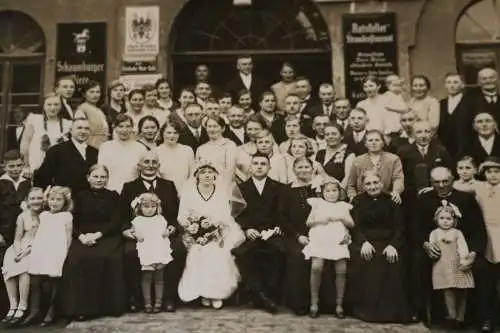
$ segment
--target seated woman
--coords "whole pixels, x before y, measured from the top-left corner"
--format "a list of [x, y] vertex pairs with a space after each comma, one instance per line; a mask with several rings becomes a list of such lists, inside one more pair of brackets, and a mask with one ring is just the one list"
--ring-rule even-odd
[[407, 322], [412, 318], [403, 287], [403, 260], [402, 256], [404, 220], [401, 206], [393, 202], [390, 195], [382, 192], [382, 186], [381, 176], [375, 171], [368, 171], [363, 174], [361, 179], [364, 192], [355, 198], [352, 203], [354, 207], [352, 213], [355, 225], [352, 231], [352, 243], [350, 249], [351, 258], [348, 270], [349, 283], [348, 296], [354, 316], [362, 320], [370, 322]]
[[[182, 301], [189, 302], [201, 298], [203, 306], [212, 306], [216, 309], [220, 309], [223, 305], [223, 300], [229, 298], [236, 289], [239, 281], [239, 273], [232, 255], [231, 250], [241, 244], [245, 239], [243, 232], [231, 215], [230, 198], [227, 190], [227, 186], [214, 165], [210, 163], [200, 163], [194, 172], [194, 176], [185, 186], [180, 198], [178, 221], [183, 228], [183, 240], [188, 250], [185, 268], [178, 287], [179, 296]], [[209, 223], [208, 227], [204, 227], [205, 222]], [[210, 229], [210, 234], [204, 231]]]
[[[316, 197], [316, 192], [312, 185], [313, 173], [313, 162], [306, 157], [296, 158], [293, 165], [296, 179], [285, 189], [282, 202], [279, 206], [280, 213], [283, 218], [283, 230], [287, 245], [285, 282], [284, 291], [286, 298], [286, 305], [299, 316], [308, 315], [310, 308], [310, 276], [311, 266], [310, 261], [305, 259], [303, 252], [304, 247], [309, 243], [308, 232], [306, 222], [312, 207], [308, 204], [307, 199]], [[333, 269], [331, 262], [325, 263], [324, 270], [324, 277], [319, 294], [319, 307], [322, 313], [333, 313], [335, 310], [335, 292], [334, 279], [332, 273]]]
[[121, 219], [119, 197], [116, 192], [105, 189], [108, 178], [108, 169], [102, 165], [94, 165], [89, 169], [88, 178], [90, 189], [76, 194], [74, 200], [75, 205], [74, 214], [74, 227], [73, 231], [74, 239], [71, 244], [63, 271], [61, 308], [67, 316], [83, 320], [88, 317], [111, 315], [117, 316], [125, 312], [125, 288], [123, 274], [123, 254], [121, 230]]

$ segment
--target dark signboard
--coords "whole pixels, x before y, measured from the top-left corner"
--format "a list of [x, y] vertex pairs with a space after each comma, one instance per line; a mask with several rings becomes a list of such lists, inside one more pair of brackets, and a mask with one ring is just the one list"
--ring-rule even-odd
[[398, 52], [395, 17], [394, 13], [366, 13], [361, 14], [344, 14], [343, 19], [343, 27], [345, 72], [345, 79], [347, 96], [353, 104], [366, 97], [363, 91], [363, 81], [366, 76], [373, 75], [383, 82], [386, 77], [391, 74], [398, 74]]
[[497, 56], [495, 50], [478, 48], [471, 48], [473, 49], [461, 50], [459, 51], [460, 57], [459, 65], [460, 71], [464, 75], [465, 81], [467, 85], [477, 85], [477, 75], [480, 70], [488, 67], [497, 70]]
[[75, 94], [75, 99], [80, 99], [81, 95], [80, 90], [82, 85], [91, 80], [99, 82], [104, 92], [106, 87], [106, 60], [107, 48], [106, 37], [107, 33], [106, 28], [106, 23], [102, 22], [83, 22], [79, 23], [63, 23], [57, 24], [57, 46], [55, 70], [56, 81], [59, 77], [70, 76], [74, 76], [77, 84], [77, 90]]
[[156, 57], [151, 60], [128, 60], [124, 59], [122, 62], [122, 67], [121, 72], [123, 75], [128, 74], [144, 74], [157, 73], [158, 70], [157, 65]]

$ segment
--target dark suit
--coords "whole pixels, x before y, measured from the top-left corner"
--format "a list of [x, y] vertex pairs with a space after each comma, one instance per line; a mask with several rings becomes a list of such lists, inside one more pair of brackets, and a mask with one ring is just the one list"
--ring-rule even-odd
[[[262, 79], [259, 78], [252, 74], [252, 78], [250, 88], [249, 90], [251, 95], [252, 101], [252, 108], [255, 110], [259, 109], [259, 104], [258, 102], [260, 98], [262, 93], [266, 88], [266, 86]], [[247, 90], [247, 89], [238, 73], [235, 77], [228, 82], [226, 88], [228, 92], [232, 95], [233, 100], [237, 103], [238, 93], [243, 90]]]
[[67, 106], [64, 102], [64, 99], [61, 95], [60, 99], [61, 103], [62, 110], [61, 108], [62, 116], [64, 119], [73, 120], [74, 118], [75, 113], [76, 109], [74, 107], [70, 102], [71, 101], [66, 100], [67, 104]]
[[442, 166], [453, 169], [454, 164], [446, 148], [441, 145], [434, 142], [431, 142], [428, 146], [426, 155], [422, 156], [416, 143], [408, 144], [400, 148], [397, 153], [401, 160], [403, 168], [405, 183], [405, 192], [415, 196], [418, 191], [430, 185], [429, 182], [430, 171], [435, 167]]
[[[460, 210], [462, 217], [458, 220], [457, 229], [461, 230], [466, 240], [470, 251], [477, 252], [477, 258], [473, 267], [473, 271], [476, 279], [476, 283], [478, 295], [482, 293], [480, 286], [485, 284], [484, 280], [490, 278], [482, 273], [481, 268], [484, 261], [483, 255], [485, 248], [487, 239], [483, 217], [479, 206], [473, 194], [458, 191], [453, 189], [447, 197], [443, 198], [439, 197], [434, 190], [423, 194], [418, 197], [416, 208], [413, 215], [410, 232], [412, 239], [413, 260], [412, 265], [412, 302], [415, 310], [423, 312], [425, 308], [428, 298], [432, 292], [431, 281], [432, 262], [424, 251], [423, 246], [424, 242], [428, 241], [431, 231], [435, 229], [434, 215], [438, 207], [442, 206], [443, 200], [453, 204]], [[484, 311], [482, 303], [469, 305], [469, 308], [477, 308], [480, 314]]]
[[[273, 123], [271, 128], [271, 132], [273, 135], [277, 144], [279, 144], [287, 140], [287, 137], [285, 129], [285, 118], [281, 117], [276, 119]], [[301, 134], [314, 139], [316, 135], [312, 128], [312, 124], [313, 120], [310, 116], [300, 112], [300, 130]]]
[[191, 131], [189, 127], [185, 126], [187, 127], [182, 128], [181, 132], [179, 134], [179, 138], [178, 143], [185, 145], [186, 145], [192, 148], [194, 153], [196, 153], [197, 148], [208, 141], [209, 139], [206, 131], [204, 127], [200, 126], [201, 131], [200, 132], [200, 138], [197, 140]]
[[397, 133], [390, 133], [389, 135], [390, 141], [388, 147], [388, 151], [394, 154], [398, 154], [399, 149], [404, 146], [410, 144], [412, 144], [414, 141], [410, 139], [407, 135], [401, 131]]
[[315, 116], [320, 115], [324, 115], [329, 117], [331, 121], [334, 121], [336, 118], [335, 112], [333, 104], [330, 105], [331, 110], [329, 114], [327, 107], [323, 104], [324, 103], [318, 102], [314, 105], [309, 107], [308, 110], [308, 114], [311, 115]]
[[486, 97], [480, 90], [478, 93], [472, 94], [470, 104], [473, 109], [472, 113], [475, 115], [481, 112], [485, 112], [490, 113], [499, 125], [500, 127], [500, 95], [497, 91], [496, 102], [488, 102]]
[[438, 137], [441, 143], [446, 147], [454, 161], [458, 160], [462, 144], [473, 136], [472, 125], [474, 115], [470, 103], [468, 95], [464, 94], [454, 110], [451, 114], [448, 112], [449, 98], [445, 98], [440, 101], [440, 117], [439, 126], [437, 132]]
[[[23, 135], [25, 131], [25, 125], [15, 126], [16, 125], [7, 128], [7, 150], [19, 150], [22, 138]], [[19, 128], [22, 127], [22, 128], [18, 135], [17, 129]]]
[[[277, 292], [280, 288], [280, 284], [284, 272], [285, 258], [285, 245], [283, 236], [274, 236], [265, 241], [258, 239], [253, 241], [248, 240], [232, 251], [236, 258], [236, 262], [240, 270], [244, 282], [250, 291], [254, 293], [262, 293], [275, 297], [280, 296]], [[243, 230], [254, 229], [260, 232], [269, 229], [273, 229], [276, 227], [283, 229], [283, 223], [278, 208], [285, 186], [267, 177], [267, 179], [261, 195], [260, 195], [251, 177], [250, 179], [239, 185], [240, 190], [247, 204], [243, 212], [236, 218]]]
[[86, 158], [84, 159], [75, 146], [71, 140], [55, 145], [48, 149], [44, 160], [41, 166], [34, 174], [34, 185], [45, 189], [48, 185], [57, 185], [69, 187], [73, 192], [83, 189], [87, 189], [89, 186], [86, 178], [90, 167], [97, 163], [98, 150], [90, 146], [86, 147]]
[[352, 130], [348, 131], [344, 134], [344, 138], [343, 142], [347, 144], [349, 149], [357, 156], [359, 156], [368, 152], [368, 150], [365, 145], [364, 141], [365, 135], [363, 135], [363, 137], [359, 142], [355, 142], [354, 137]]
[[325, 114], [323, 111], [322, 106], [321, 108], [320, 103], [316, 98], [311, 97], [305, 101], [301, 110], [301, 114], [303, 114], [308, 115], [312, 120], [316, 115], [320, 115]]
[[227, 126], [224, 131], [222, 136], [232, 141], [238, 146], [240, 146], [249, 141], [249, 138], [245, 132], [243, 140], [242, 142], [239, 137], [232, 131], [230, 126]]
[[[130, 228], [130, 223], [134, 217], [134, 213], [130, 205], [133, 200], [141, 194], [150, 191], [156, 194], [161, 200], [162, 215], [164, 216], [168, 223], [176, 228], [176, 233], [171, 236], [172, 250], [173, 261], [165, 267], [165, 289], [164, 296], [167, 303], [175, 302], [177, 297], [177, 287], [180, 280], [185, 263], [186, 251], [180, 236], [180, 226], [178, 225], [177, 218], [179, 206], [179, 200], [177, 191], [173, 182], [160, 178], [156, 178], [156, 186], [152, 189], [147, 189], [141, 177], [124, 184], [121, 196], [122, 208], [122, 212], [124, 219], [123, 230]], [[141, 283], [141, 270], [137, 253], [135, 241], [127, 240], [125, 246], [125, 274], [129, 301], [133, 301], [137, 302], [142, 300]]]
[[492, 156], [500, 157], [500, 134], [495, 134], [494, 138], [494, 142], [491, 154], [488, 154], [481, 144], [481, 143], [477, 134], [471, 138], [467, 140], [463, 143], [463, 148], [460, 154], [462, 156], [471, 156], [477, 164], [479, 166], [487, 157]]

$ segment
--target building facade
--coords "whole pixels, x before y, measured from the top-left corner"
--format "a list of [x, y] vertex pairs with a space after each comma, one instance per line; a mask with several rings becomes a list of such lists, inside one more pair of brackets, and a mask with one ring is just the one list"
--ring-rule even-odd
[[[82, 72], [81, 80], [96, 79], [105, 84], [119, 77], [129, 81], [149, 80], [160, 75], [171, 78], [175, 90], [193, 81], [194, 67], [201, 62], [210, 66], [213, 83], [222, 84], [234, 74], [234, 65], [237, 55], [250, 54], [254, 56], [257, 74], [278, 78], [281, 63], [288, 60], [296, 65], [298, 73], [310, 77], [314, 84], [332, 80], [338, 93], [357, 99], [351, 91], [360, 89], [359, 77], [373, 70], [380, 73], [397, 72], [406, 79], [416, 74], [427, 75], [433, 83], [432, 93], [440, 98], [443, 92], [442, 84], [444, 73], [458, 71], [464, 73], [469, 84], [474, 85], [476, 70], [482, 66], [496, 66], [500, 48], [499, 7], [491, 0], [284, 0], [21, 0], [3, 0], [0, 4], [0, 124], [5, 129], [11, 121], [9, 113], [13, 105], [20, 105], [30, 110], [39, 110], [39, 103], [43, 94], [52, 90], [57, 77]], [[1, 143], [6, 134], [0, 133]]]

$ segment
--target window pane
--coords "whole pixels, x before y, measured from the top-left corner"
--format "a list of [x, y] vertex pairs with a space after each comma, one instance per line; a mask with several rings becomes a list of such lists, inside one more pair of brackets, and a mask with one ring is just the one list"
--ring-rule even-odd
[[13, 64], [13, 74], [12, 93], [39, 93], [41, 84], [41, 64]]

